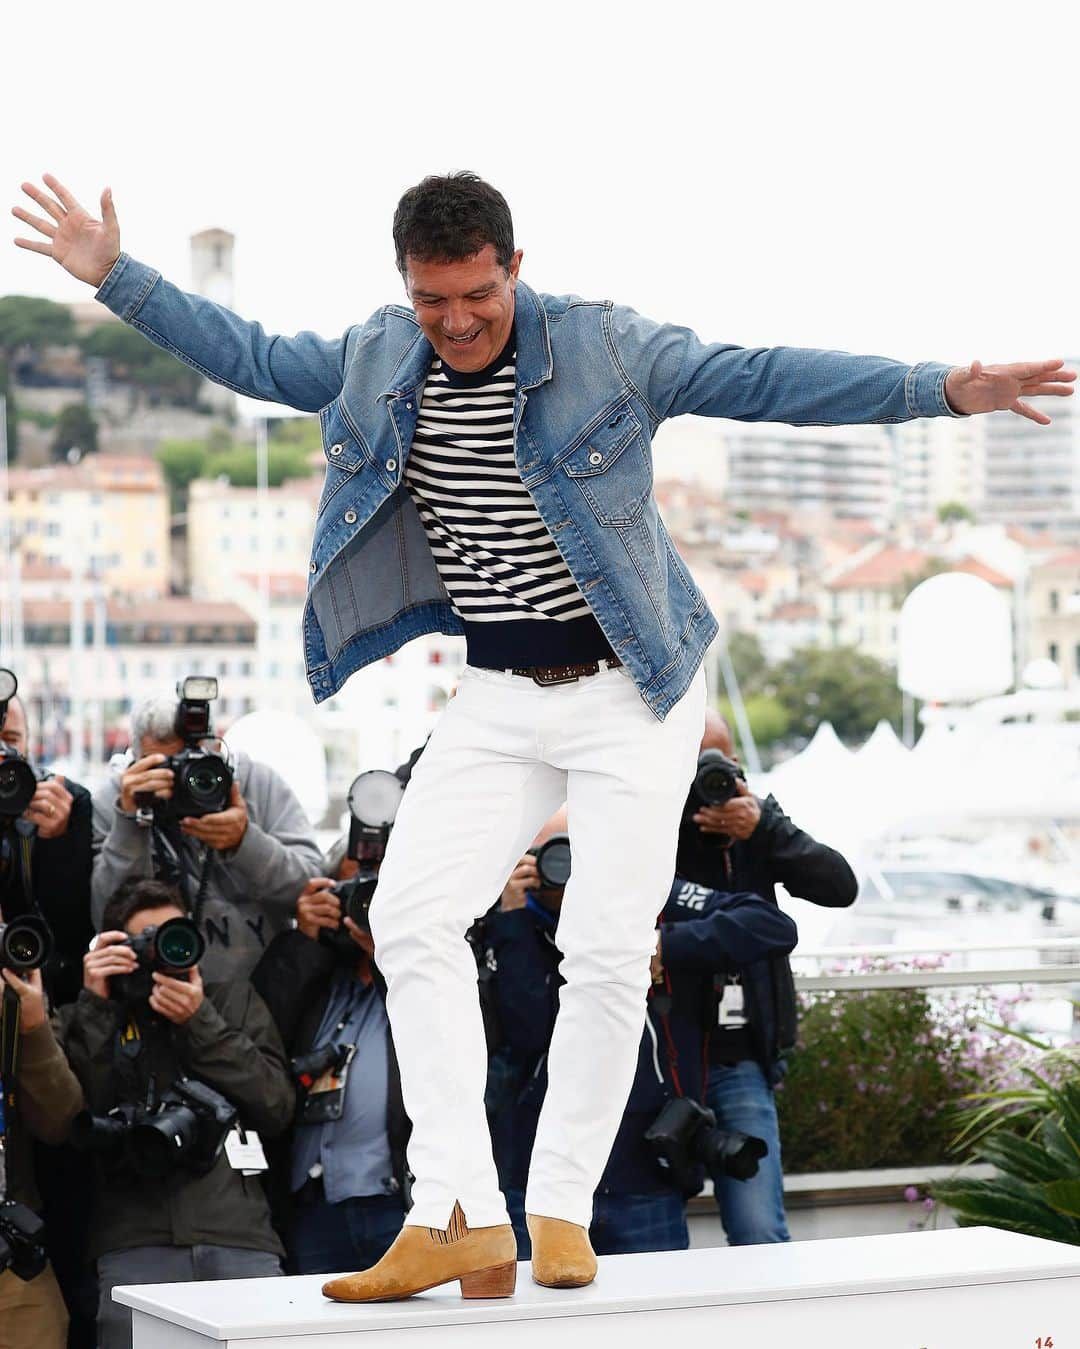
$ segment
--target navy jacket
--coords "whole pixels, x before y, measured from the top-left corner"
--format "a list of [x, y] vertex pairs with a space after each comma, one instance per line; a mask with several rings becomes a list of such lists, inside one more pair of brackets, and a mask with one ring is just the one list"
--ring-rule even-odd
[[[690, 818], [699, 805], [689, 796], [682, 817], [676, 863], [678, 874], [706, 887], [751, 892], [776, 904], [776, 884], [783, 884], [790, 895], [826, 907], [850, 907], [857, 895], [857, 882], [850, 866], [841, 853], [817, 841], [795, 825], [772, 795], [760, 800], [761, 820], [751, 836], [726, 847], [698, 830]], [[797, 1032], [797, 1006], [788, 955], [776, 953], [756, 968], [746, 983], [746, 1008], [755, 1057], [773, 1085], [784, 1075], [783, 1054], [794, 1046]], [[718, 1037], [713, 1046], [714, 1060], [721, 1049]]]
[[[795, 923], [775, 906], [753, 894], [710, 891], [675, 878], [661, 917], [662, 949], [670, 987], [650, 993], [635, 1078], [599, 1193], [646, 1194], [667, 1190], [671, 1184], [642, 1137], [668, 1099], [679, 1092], [700, 1101], [704, 1094], [708, 1018], [712, 1016], [714, 972], [747, 971], [770, 955], [790, 952], [798, 939]], [[532, 906], [507, 912], [493, 911], [486, 920], [486, 942], [493, 968], [492, 986], [501, 1022], [504, 1052], [512, 1056], [524, 1083], [511, 1109], [510, 1127], [493, 1130], [500, 1175], [509, 1189], [524, 1189], [540, 1108], [547, 1088], [546, 1057], [557, 1012], [561, 954], [557, 946], [557, 917]]]

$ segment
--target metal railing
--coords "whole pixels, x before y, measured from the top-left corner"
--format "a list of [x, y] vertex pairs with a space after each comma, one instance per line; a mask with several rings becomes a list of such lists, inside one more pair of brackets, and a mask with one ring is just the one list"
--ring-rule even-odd
[[1041, 938], [1003, 943], [966, 943], [937, 948], [927, 946], [909, 947], [833, 947], [807, 951], [797, 950], [791, 956], [794, 967], [807, 960], [820, 962], [891, 959], [914, 956], [951, 957], [976, 953], [1039, 951], [1038, 952], [1075, 952], [1075, 960], [1069, 963], [996, 966], [964, 966], [950, 969], [870, 970], [847, 970], [807, 974], [794, 973], [797, 991], [845, 991], [1014, 984], [1080, 985], [1080, 938], [1069, 938]]

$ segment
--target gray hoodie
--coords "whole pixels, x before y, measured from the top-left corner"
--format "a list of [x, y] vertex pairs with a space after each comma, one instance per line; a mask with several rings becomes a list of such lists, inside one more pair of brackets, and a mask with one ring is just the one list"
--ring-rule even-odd
[[[211, 861], [200, 923], [208, 947], [199, 966], [203, 980], [221, 982], [246, 978], [273, 937], [290, 926], [298, 897], [308, 879], [323, 873], [322, 856], [305, 813], [289, 785], [272, 769], [240, 752], [233, 755], [234, 776], [248, 809], [248, 827], [238, 848], [221, 852], [210, 850]], [[119, 810], [121, 768], [117, 768], [93, 797], [93, 839], [92, 916], [99, 931], [106, 902], [124, 880], [155, 876], [152, 833]], [[203, 871], [204, 844], [182, 835], [180, 845], [190, 899], [194, 900]]]

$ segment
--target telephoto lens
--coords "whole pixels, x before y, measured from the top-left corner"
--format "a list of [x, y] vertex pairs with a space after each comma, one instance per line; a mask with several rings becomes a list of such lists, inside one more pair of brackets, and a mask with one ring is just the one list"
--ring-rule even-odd
[[0, 818], [14, 819], [21, 815], [31, 804], [37, 788], [37, 780], [31, 765], [15, 751], [4, 744], [0, 744]]
[[536, 859], [537, 868], [542, 885], [548, 888], [560, 888], [565, 886], [571, 873], [571, 850], [569, 834], [564, 833], [551, 835], [539, 848], [531, 851]]
[[52, 934], [45, 920], [36, 915], [25, 915], [6, 924], [0, 924], [0, 965], [16, 973], [41, 968], [48, 960], [53, 948]]

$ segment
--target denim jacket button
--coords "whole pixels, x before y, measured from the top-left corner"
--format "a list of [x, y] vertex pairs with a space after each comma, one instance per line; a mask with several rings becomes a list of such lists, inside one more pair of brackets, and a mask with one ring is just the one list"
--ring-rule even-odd
[[345, 523], [350, 524], [350, 525], [355, 523], [357, 519], [357, 513], [351, 509], [345, 512], [344, 519]]
[[317, 564], [314, 560], [310, 562], [309, 570], [313, 575], [317, 570]]
[[339, 456], [343, 451], [344, 447], [340, 442], [330, 447], [330, 454], [333, 456]]
[[593, 451], [589, 456], [589, 463], [592, 465], [600, 465], [603, 461], [603, 456], [601, 452]]
[[386, 461], [386, 467], [387, 471], [392, 473], [396, 470], [397, 464], [396, 459], [392, 458]]
[[410, 411], [413, 410], [413, 402], [406, 402], [406, 409]]

